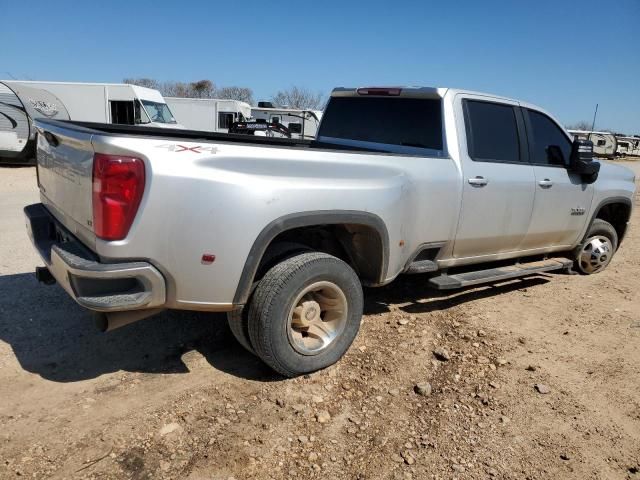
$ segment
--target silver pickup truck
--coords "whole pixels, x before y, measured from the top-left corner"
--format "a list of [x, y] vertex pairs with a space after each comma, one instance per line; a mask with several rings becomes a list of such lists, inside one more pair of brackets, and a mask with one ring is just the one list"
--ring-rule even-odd
[[363, 310], [363, 286], [383, 286], [402, 274], [423, 274], [425, 287], [453, 289], [551, 271], [574, 270], [588, 275], [605, 269], [626, 233], [635, 188], [633, 172], [625, 168], [592, 160], [592, 142], [572, 139], [553, 117], [533, 104], [451, 88], [335, 88], [326, 108], [316, 140], [308, 141], [48, 120], [36, 120], [38, 180], [42, 202], [25, 208], [29, 233], [46, 264], [36, 272], [41, 282], [58, 283], [82, 306], [95, 312], [106, 331], [169, 309], [227, 312], [231, 330], [240, 343], [282, 375], [293, 376], [332, 365], [346, 352], [358, 331]]

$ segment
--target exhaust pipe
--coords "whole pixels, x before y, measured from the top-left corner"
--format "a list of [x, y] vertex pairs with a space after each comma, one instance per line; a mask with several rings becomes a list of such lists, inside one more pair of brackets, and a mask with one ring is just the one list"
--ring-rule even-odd
[[47, 267], [36, 267], [35, 271], [35, 275], [38, 282], [43, 283], [46, 285], [52, 285], [56, 283], [55, 279]]
[[112, 312], [107, 313], [103, 312], [96, 312], [95, 317], [96, 327], [102, 332], [108, 332], [154, 315], [164, 310], [161, 307], [156, 309], [136, 310]]

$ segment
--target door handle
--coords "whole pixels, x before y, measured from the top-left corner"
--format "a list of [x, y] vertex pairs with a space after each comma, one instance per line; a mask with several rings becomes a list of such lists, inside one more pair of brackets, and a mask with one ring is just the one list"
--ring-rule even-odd
[[546, 189], [546, 188], [550, 188], [552, 187], [554, 183], [550, 179], [546, 178], [538, 182], [539, 186]]
[[488, 180], [481, 176], [476, 176], [476, 177], [468, 179], [468, 183], [473, 186], [476, 187], [482, 187], [488, 184]]

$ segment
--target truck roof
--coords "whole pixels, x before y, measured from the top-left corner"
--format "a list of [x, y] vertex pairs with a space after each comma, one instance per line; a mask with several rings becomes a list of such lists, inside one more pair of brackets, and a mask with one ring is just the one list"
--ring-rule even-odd
[[487, 99], [501, 101], [518, 104], [522, 107], [533, 109], [541, 112], [553, 119], [560, 125], [563, 125], [554, 116], [539, 106], [520, 100], [494, 94], [469, 90], [444, 87], [408, 86], [372, 86], [370, 87], [338, 87], [333, 89], [331, 93], [331, 97], [354, 97], [366, 95], [373, 95], [412, 98], [444, 98], [445, 95], [454, 97], [459, 94], [465, 94], [486, 97]]
[[[511, 102], [516, 102], [525, 105], [530, 105], [525, 102], [515, 99], [503, 96], [487, 93], [470, 90], [449, 88], [449, 87], [404, 86], [403, 86], [374, 86], [370, 87], [340, 87], [334, 88], [331, 94], [332, 97], [357, 96], [365, 94], [375, 95], [379, 92], [386, 97], [386, 95], [414, 98], [424, 97], [425, 98], [442, 98], [446, 95], [469, 94], [488, 97]], [[533, 106], [538, 109], [540, 107]]]

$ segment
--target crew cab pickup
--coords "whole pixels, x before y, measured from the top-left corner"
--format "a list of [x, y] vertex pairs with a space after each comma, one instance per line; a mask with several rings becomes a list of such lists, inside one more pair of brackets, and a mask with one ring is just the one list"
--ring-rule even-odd
[[28, 230], [45, 263], [36, 273], [46, 283], [58, 282], [80, 305], [96, 312], [104, 329], [115, 328], [169, 308], [227, 313], [231, 330], [240, 343], [282, 375], [293, 376], [330, 366], [344, 354], [357, 334], [363, 311], [363, 286], [383, 286], [402, 274], [421, 274], [426, 288], [454, 289], [552, 271], [571, 271], [594, 275], [606, 268], [623, 239], [630, 216], [635, 186], [633, 173], [624, 167], [592, 160], [592, 142], [573, 139], [550, 114], [531, 104], [496, 96], [447, 88], [338, 88], [333, 90], [315, 140], [311, 141], [37, 119], [37, 164], [41, 203], [25, 207]]

